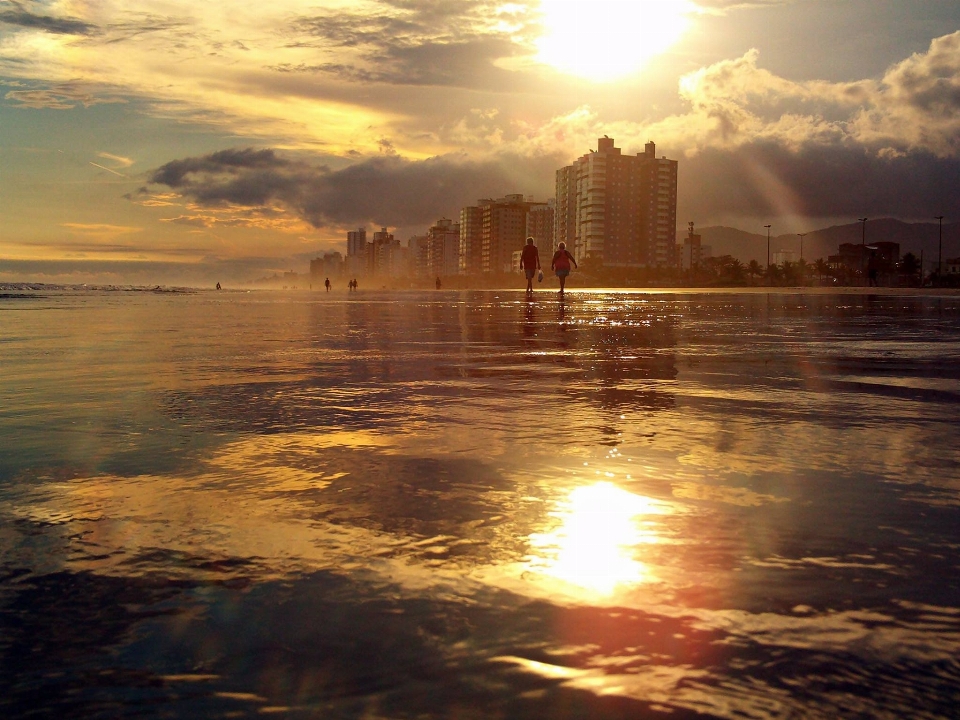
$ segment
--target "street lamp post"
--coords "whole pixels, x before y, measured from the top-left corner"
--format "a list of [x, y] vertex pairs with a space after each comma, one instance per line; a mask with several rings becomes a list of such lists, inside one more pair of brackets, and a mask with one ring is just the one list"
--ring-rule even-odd
[[766, 265], [767, 271], [769, 274], [770, 260], [770, 229], [772, 226], [768, 224], [764, 226], [767, 230], [767, 260]]
[[864, 217], [857, 220], [862, 223], [862, 232], [861, 255], [861, 276], [863, 277], [865, 273], [864, 268], [866, 254], [865, 245], [865, 225], [868, 219], [869, 218]]
[[800, 239], [800, 260], [803, 261], [803, 237], [808, 233], [798, 233], [798, 235]]
[[942, 222], [944, 215], [934, 217], [939, 220], [939, 233], [938, 256], [938, 266], [937, 279], [938, 285], [941, 281], [942, 275]]

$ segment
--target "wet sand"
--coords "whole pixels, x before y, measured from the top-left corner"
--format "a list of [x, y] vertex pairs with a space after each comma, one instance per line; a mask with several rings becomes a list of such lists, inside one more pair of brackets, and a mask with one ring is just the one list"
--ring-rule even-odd
[[771, 291], [569, 291], [562, 304], [553, 292], [506, 291], [169, 293], [55, 291], [5, 300], [0, 310], [0, 710], [7, 717], [321, 717], [325, 718], [952, 717], [960, 682], [960, 302], [955, 290], [782, 289]]

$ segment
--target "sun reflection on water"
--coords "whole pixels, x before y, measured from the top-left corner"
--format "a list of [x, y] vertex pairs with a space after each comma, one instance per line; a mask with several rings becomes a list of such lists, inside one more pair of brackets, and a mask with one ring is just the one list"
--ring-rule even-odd
[[648, 582], [651, 578], [648, 566], [636, 558], [639, 547], [660, 542], [656, 526], [648, 517], [669, 513], [668, 504], [629, 492], [610, 482], [603, 481], [573, 489], [551, 514], [560, 524], [548, 532], [532, 534], [529, 539], [531, 554], [528, 569], [590, 593], [610, 595], [618, 590]]

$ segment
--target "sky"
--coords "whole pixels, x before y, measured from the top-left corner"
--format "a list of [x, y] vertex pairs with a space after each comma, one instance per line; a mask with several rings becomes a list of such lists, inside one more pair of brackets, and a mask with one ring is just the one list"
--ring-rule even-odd
[[866, 217], [955, 223], [960, 215], [960, 3], [955, 0], [557, 0], [277, 0], [273, 2], [156, 0], [0, 0], [0, 282], [236, 283], [290, 270], [306, 272], [309, 259], [329, 249], [344, 252], [347, 230], [387, 226], [402, 241], [481, 198], [520, 192], [541, 201], [553, 196], [555, 170], [595, 147], [605, 134], [634, 154], [652, 139], [659, 154], [679, 160], [678, 224], [735, 226], [753, 232], [801, 232]]

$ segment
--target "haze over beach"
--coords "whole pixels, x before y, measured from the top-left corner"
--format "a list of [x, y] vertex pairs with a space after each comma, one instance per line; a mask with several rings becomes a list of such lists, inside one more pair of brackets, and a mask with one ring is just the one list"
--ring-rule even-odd
[[0, 281], [213, 285], [303, 269], [322, 251], [345, 251], [346, 230], [387, 227], [402, 241], [481, 198], [517, 192], [544, 201], [554, 194], [554, 171], [595, 147], [596, 138], [609, 134], [628, 153], [640, 152], [648, 139], [679, 164], [678, 223], [730, 227], [761, 235], [766, 224], [787, 235], [852, 223], [860, 216], [929, 223], [942, 214], [949, 229], [958, 217], [960, 10], [955, 2], [650, 0], [642, 2], [282, 2], [263, 7], [239, 3], [86, 3], [0, 1]]

